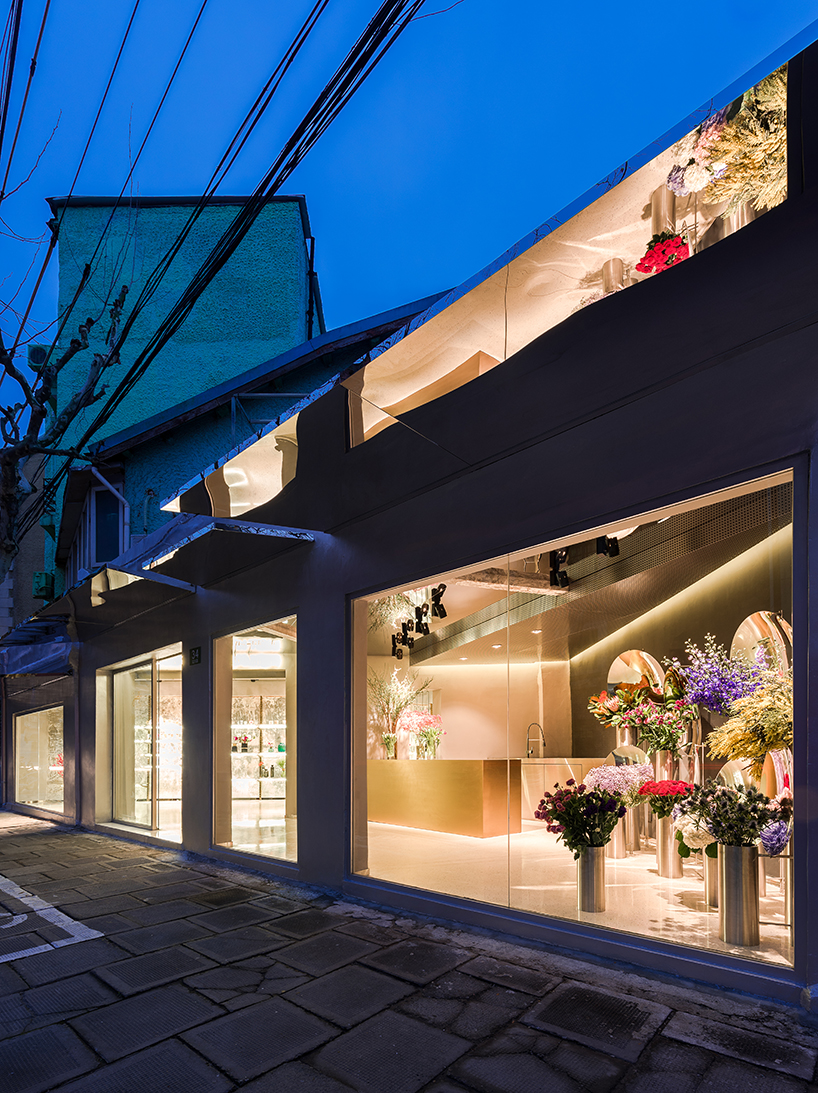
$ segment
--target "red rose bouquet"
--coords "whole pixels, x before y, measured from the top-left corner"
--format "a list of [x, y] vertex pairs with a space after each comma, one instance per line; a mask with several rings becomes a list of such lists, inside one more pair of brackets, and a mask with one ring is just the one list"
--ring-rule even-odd
[[654, 813], [657, 817], [664, 818], [669, 817], [675, 806], [681, 799], [691, 793], [694, 787], [691, 783], [669, 780], [645, 782], [639, 790], [639, 795], [647, 797]]
[[681, 233], [666, 231], [653, 236], [648, 245], [647, 252], [636, 266], [636, 270], [643, 273], [660, 272], [690, 257], [689, 246], [686, 237]]

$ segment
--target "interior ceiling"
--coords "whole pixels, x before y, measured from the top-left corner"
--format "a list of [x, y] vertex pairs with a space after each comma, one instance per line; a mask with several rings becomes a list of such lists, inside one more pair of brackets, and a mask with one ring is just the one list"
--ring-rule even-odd
[[[567, 660], [729, 562], [791, 522], [791, 483], [785, 483], [772, 489], [740, 497], [643, 526], [620, 542], [620, 556], [614, 559], [596, 555], [581, 544], [569, 550], [567, 567], [572, 583], [563, 596], [537, 593], [537, 584], [549, 580], [534, 572], [510, 583], [508, 597], [439, 629], [426, 637], [417, 638], [410, 659], [411, 664], [460, 664], [464, 659], [477, 664], [505, 663], [507, 655], [511, 663]], [[481, 585], [488, 570], [454, 579], [468, 583], [474, 576]], [[511, 562], [519, 568], [509, 573], [520, 578], [523, 558]], [[536, 554], [531, 554], [527, 564], [536, 564]], [[529, 584], [528, 591], [513, 591]], [[572, 563], [572, 550], [579, 560]]]

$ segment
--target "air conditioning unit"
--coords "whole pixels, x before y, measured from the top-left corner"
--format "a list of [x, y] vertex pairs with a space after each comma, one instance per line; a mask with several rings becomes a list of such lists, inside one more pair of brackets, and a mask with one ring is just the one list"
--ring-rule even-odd
[[36, 371], [44, 364], [46, 360], [51, 347], [50, 345], [33, 343], [29, 343], [27, 347], [27, 362], [29, 367]]

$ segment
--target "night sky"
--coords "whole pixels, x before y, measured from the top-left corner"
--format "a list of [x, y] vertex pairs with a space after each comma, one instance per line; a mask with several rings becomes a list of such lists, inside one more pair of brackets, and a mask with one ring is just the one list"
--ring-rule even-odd
[[[460, 283], [603, 176], [818, 19], [818, 0], [788, 0], [787, 5], [713, 0], [705, 6], [629, 2], [556, 5], [535, 0], [464, 0], [447, 12], [416, 20], [281, 191], [306, 194], [316, 245], [316, 257], [328, 326], [334, 327]], [[304, 0], [209, 0], [193, 42], [135, 174], [134, 191], [144, 195], [197, 195], [239, 122], [308, 9]], [[40, 236], [49, 213], [43, 198], [67, 193], [131, 10], [133, 0], [54, 0], [9, 185], [28, 172], [57, 120], [58, 129], [28, 185], [3, 204], [2, 218], [24, 237]], [[125, 54], [74, 193], [101, 195], [118, 193], [142, 137], [202, 0], [142, 0]], [[248, 194], [377, 5], [376, 0], [333, 0], [318, 29], [221, 192]], [[32, 249], [2, 236], [2, 300], [10, 299], [33, 257]], [[30, 0], [24, 10], [20, 74], [26, 73], [42, 12], [43, 0]], [[54, 262], [33, 314], [41, 325], [54, 319], [57, 268]], [[453, 0], [426, 0], [425, 13], [447, 8]], [[794, 45], [793, 52], [811, 40], [809, 33]]]

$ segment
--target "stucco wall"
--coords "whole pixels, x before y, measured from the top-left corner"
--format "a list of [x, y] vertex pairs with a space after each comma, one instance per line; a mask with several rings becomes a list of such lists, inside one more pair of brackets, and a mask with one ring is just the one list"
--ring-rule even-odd
[[[301, 205], [295, 197], [268, 204], [226, 266], [216, 276], [178, 332], [94, 439], [100, 440], [249, 370], [307, 339], [308, 265]], [[59, 376], [58, 405], [62, 407], [83, 379], [93, 352], [102, 352], [109, 323], [108, 306], [122, 284], [129, 284], [124, 317], [130, 316], [144, 283], [182, 228], [192, 208], [188, 204], [116, 209], [105, 243], [95, 259], [94, 272], [74, 311], [77, 324], [88, 315], [96, 319], [88, 350], [77, 354]], [[158, 505], [175, 487], [249, 435], [253, 429], [239, 413], [235, 431], [228, 412], [207, 415], [124, 456], [125, 495], [131, 507], [132, 535], [153, 530], [170, 517]], [[171, 264], [159, 288], [134, 323], [119, 364], [106, 374], [105, 383], [113, 389], [181, 294], [216, 240], [237, 213], [238, 205], [215, 205], [206, 210]], [[68, 306], [78, 287], [84, 263], [90, 259], [112, 211], [110, 205], [70, 205], [65, 214], [59, 238], [60, 310]], [[68, 434], [68, 442], [86, 427], [100, 407], [88, 408]], [[54, 567], [53, 543], [46, 542], [44, 569]], [[73, 318], [60, 341], [65, 343], [76, 334]]]

